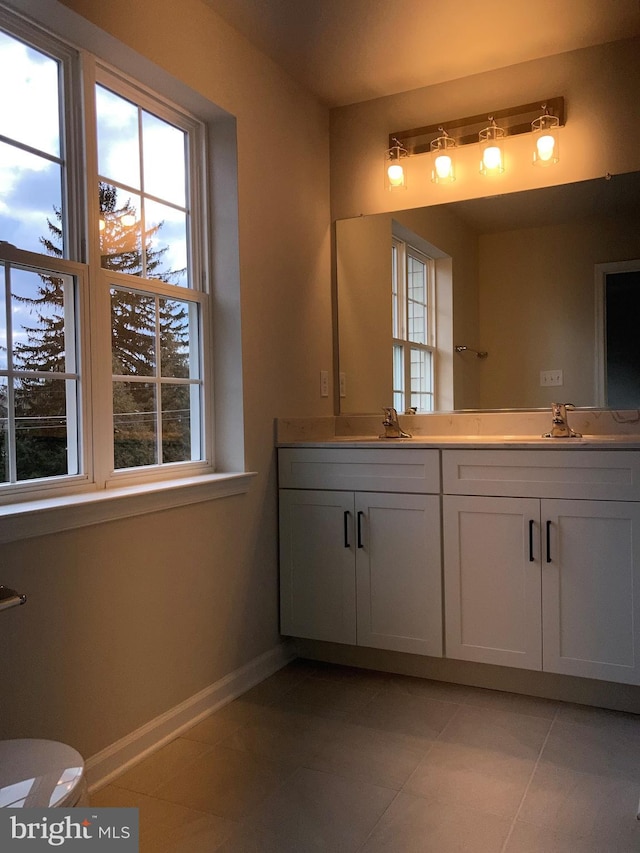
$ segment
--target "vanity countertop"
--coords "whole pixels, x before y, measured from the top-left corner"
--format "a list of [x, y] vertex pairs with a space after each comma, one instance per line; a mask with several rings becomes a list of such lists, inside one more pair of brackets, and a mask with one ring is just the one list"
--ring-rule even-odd
[[418, 435], [407, 438], [380, 438], [376, 436], [335, 436], [315, 440], [308, 438], [302, 440], [278, 442], [277, 447], [311, 447], [316, 448], [341, 446], [371, 448], [378, 447], [405, 447], [428, 448], [467, 448], [472, 449], [485, 448], [496, 449], [513, 448], [563, 450], [568, 448], [601, 450], [606, 449], [640, 449], [640, 435], [588, 435], [578, 438], [548, 438], [532, 435], [490, 435], [484, 436], [462, 435]]

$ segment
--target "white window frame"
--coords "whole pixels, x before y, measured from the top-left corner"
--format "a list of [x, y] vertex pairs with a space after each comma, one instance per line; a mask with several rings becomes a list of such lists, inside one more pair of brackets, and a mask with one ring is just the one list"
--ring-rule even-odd
[[[74, 313], [75, 339], [76, 349], [74, 353], [78, 378], [79, 392], [72, 406], [76, 412], [76, 426], [72, 431], [72, 440], [76, 442], [79, 472], [61, 476], [3, 484], [0, 493], [0, 505], [23, 499], [30, 499], [41, 495], [48, 496], [62, 490], [83, 490], [89, 482], [86, 459], [90, 456], [91, 436], [84, 425], [90, 423], [91, 393], [90, 379], [85, 376], [88, 353], [88, 336], [87, 331], [90, 321], [88, 306], [89, 279], [87, 266], [76, 262], [29, 252], [7, 246], [2, 248], [2, 261], [14, 266], [30, 268], [35, 271], [51, 272], [74, 277], [76, 285], [70, 308]], [[55, 374], [55, 380], [61, 379], [64, 374]], [[9, 379], [12, 373], [8, 371]]]
[[[392, 239], [392, 301], [394, 305], [392, 339], [394, 368], [393, 372], [394, 380], [393, 397], [395, 407], [402, 411], [408, 411], [413, 403], [413, 391], [411, 373], [411, 352], [430, 353], [430, 382], [431, 392], [427, 394], [430, 401], [430, 408], [418, 408], [419, 413], [434, 411], [436, 398], [436, 363], [437, 355], [435, 295], [435, 260], [408, 242], [394, 235]], [[409, 303], [407, 283], [408, 271], [408, 259], [414, 257], [426, 266], [426, 331], [427, 339], [424, 344], [409, 340], [409, 330], [408, 311]], [[395, 367], [396, 362], [401, 363], [402, 377]]]
[[[154, 279], [154, 289], [171, 298], [184, 299], [199, 307], [201, 325], [199, 358], [202, 366], [202, 417], [207, 423], [202, 461], [174, 463], [117, 471], [105, 463], [106, 446], [112, 459], [113, 436], [111, 426], [111, 375], [106, 378], [111, 362], [108, 294], [115, 275], [85, 262], [95, 256], [99, 241], [97, 221], [89, 228], [87, 209], [96, 209], [97, 185], [90, 168], [85, 171], [91, 188], [84, 190], [83, 168], [76, 143], [86, 133], [76, 110], [65, 109], [64, 135], [69, 163], [78, 164], [67, 174], [65, 204], [67, 231], [66, 251], [69, 261], [10, 249], [7, 260], [37, 267], [37, 259], [46, 259], [44, 266], [74, 275], [79, 283], [78, 307], [81, 321], [79, 337], [82, 374], [83, 474], [20, 484], [4, 489], [0, 501], [0, 542], [148, 511], [246, 492], [253, 475], [236, 466], [243, 456], [237, 414], [242, 412], [241, 398], [228, 407], [235, 415], [236, 431], [229, 433], [227, 416], [220, 419], [228, 444], [223, 445], [224, 472], [216, 473], [214, 456], [213, 359], [213, 320], [211, 278], [205, 274], [210, 252], [206, 237], [210, 227], [200, 229], [201, 239], [192, 241], [190, 255], [199, 271], [192, 288], [176, 287]], [[137, 99], [149, 81], [155, 87], [157, 77], [169, 93], [180, 92], [186, 102], [203, 109], [207, 124], [219, 127], [222, 135], [213, 148], [214, 154], [189, 158], [196, 168], [190, 201], [202, 206], [203, 223], [208, 212], [203, 203], [212, 180], [236, 192], [235, 179], [229, 182], [229, 171], [222, 173], [211, 158], [218, 152], [235, 169], [235, 124], [234, 119], [150, 64], [54, 0], [45, 9], [30, 0], [11, 0], [0, 7], [0, 25], [36, 48], [57, 57], [65, 65], [64, 92], [68, 103], [84, 90], [85, 122], [96, 124], [92, 102], [95, 77], [110, 73], [135, 90]], [[237, 277], [237, 259], [226, 249], [214, 265], [231, 271], [221, 293], [228, 300]], [[228, 248], [237, 251], [237, 210], [230, 216], [215, 218], [214, 233], [223, 228], [231, 239]], [[140, 84], [103, 60], [116, 53], [125, 66], [143, 70]], [[74, 33], [77, 40], [99, 50], [96, 54], [67, 45], [67, 33]], [[97, 163], [95, 132], [87, 137], [86, 158]], [[151, 112], [162, 117], [157, 104], [170, 101], [154, 90]], [[186, 109], [179, 112], [192, 118], [198, 134], [205, 135], [205, 125]], [[239, 388], [236, 368], [227, 380]], [[33, 16], [38, 23], [20, 17], [24, 10]], [[223, 369], [229, 370], [229, 358], [223, 358]], [[222, 329], [233, 329], [236, 317]], [[18, 14], [9, 11], [9, 6], [17, 6]], [[75, 73], [80, 67], [85, 77]]]
[[[110, 488], [178, 477], [213, 473], [216, 464], [214, 459], [212, 383], [210, 378], [211, 348], [209, 275], [206, 266], [208, 222], [204, 199], [206, 195], [206, 132], [203, 124], [187, 112], [151, 93], [131, 79], [90, 55], [85, 55], [84, 62], [88, 89], [92, 95], [97, 84], [103, 85], [148, 111], [187, 132], [189, 143], [187, 168], [189, 192], [187, 205], [191, 212], [191, 224], [188, 230], [188, 254], [191, 273], [191, 287], [181, 287], [153, 279], [119, 273], [101, 267], [98, 221], [93, 219], [89, 231], [89, 257], [95, 260], [90, 266], [93, 288], [100, 307], [91, 315], [110, 314], [110, 295], [112, 287], [187, 301], [198, 308], [199, 321], [197, 354], [201, 369], [200, 422], [194, 433], [200, 436], [202, 460], [159, 464], [128, 469], [113, 470], [114, 448], [112, 418], [111, 338], [96, 327], [94, 337], [102, 351], [94, 361], [94, 435], [99, 452], [94, 452], [94, 478], [97, 486]], [[98, 174], [97, 137], [91, 138], [87, 129], [87, 146], [87, 196], [91, 199], [90, 209], [98, 210], [98, 185], [96, 179]], [[92, 129], [96, 127], [95, 102], [88, 94], [85, 110], [87, 123]], [[192, 221], [197, 218], [200, 227], [194, 227]]]

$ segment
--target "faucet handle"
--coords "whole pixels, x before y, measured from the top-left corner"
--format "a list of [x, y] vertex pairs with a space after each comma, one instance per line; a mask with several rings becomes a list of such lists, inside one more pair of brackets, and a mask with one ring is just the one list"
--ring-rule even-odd
[[385, 428], [385, 434], [379, 437], [383, 438], [411, 438], [410, 434], [403, 431], [400, 426], [396, 409], [393, 407], [383, 407], [383, 411], [385, 415], [382, 423]]
[[389, 425], [393, 424], [397, 424], [398, 420], [397, 410], [393, 407], [383, 407], [382, 411], [384, 412], [385, 417], [384, 422], [389, 422]]
[[576, 408], [574, 404], [570, 403], [552, 403], [552, 428], [550, 433], [545, 433], [543, 437], [581, 437], [581, 435], [569, 427], [567, 416], [567, 410], [572, 410]]

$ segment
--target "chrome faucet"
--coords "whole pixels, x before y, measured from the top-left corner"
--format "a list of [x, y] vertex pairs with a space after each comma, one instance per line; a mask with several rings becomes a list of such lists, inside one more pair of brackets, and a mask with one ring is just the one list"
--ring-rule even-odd
[[411, 434], [404, 432], [399, 425], [398, 417], [396, 409], [392, 407], [384, 407], [383, 410], [385, 416], [382, 422], [385, 430], [384, 434], [379, 437], [381, 438], [410, 438]]
[[543, 435], [543, 437], [555, 438], [558, 437], [582, 437], [581, 434], [577, 433], [568, 426], [567, 409], [575, 409], [575, 405], [568, 403], [552, 403], [552, 427], [550, 432]]

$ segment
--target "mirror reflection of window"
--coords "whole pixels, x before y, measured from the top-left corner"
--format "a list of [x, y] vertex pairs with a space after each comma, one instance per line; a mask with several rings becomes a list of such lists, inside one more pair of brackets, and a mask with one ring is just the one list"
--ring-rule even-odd
[[[340, 370], [349, 375], [348, 396], [340, 399], [340, 414], [379, 413], [381, 407], [390, 404], [392, 375], [391, 341], [381, 346], [380, 329], [391, 334], [390, 243], [393, 234], [436, 260], [436, 288], [437, 355], [435, 363], [435, 411], [535, 409], [548, 409], [559, 388], [540, 385], [540, 372], [553, 368], [563, 371], [562, 397], [580, 407], [620, 408], [624, 402], [607, 398], [604, 317], [604, 284], [599, 271], [598, 294], [594, 300], [594, 271], [607, 264], [627, 265], [640, 258], [640, 171], [592, 180], [357, 217], [336, 221], [337, 320]], [[491, 353], [487, 361], [456, 355], [454, 345], [462, 343]], [[637, 309], [630, 309], [627, 316], [637, 320]], [[637, 395], [631, 398], [633, 410], [639, 407]], [[636, 329], [626, 340], [637, 340]]]
[[405, 241], [394, 236], [392, 240], [392, 260], [393, 394], [394, 406], [400, 413], [414, 408], [417, 412], [430, 412], [434, 410], [435, 326], [434, 303], [435, 261]]

